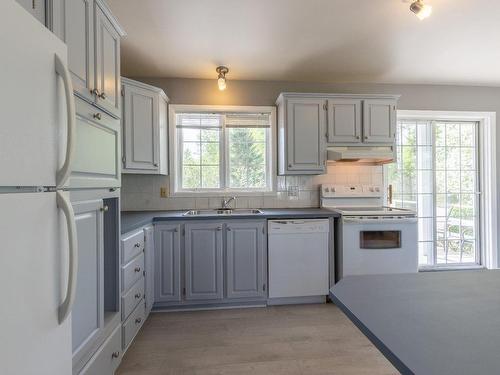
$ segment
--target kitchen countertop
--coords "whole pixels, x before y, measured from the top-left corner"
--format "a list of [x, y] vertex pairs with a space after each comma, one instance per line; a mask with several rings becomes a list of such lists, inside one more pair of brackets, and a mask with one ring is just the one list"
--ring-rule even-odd
[[402, 374], [451, 375], [482, 374], [480, 375], [498, 374], [500, 362], [498, 351], [500, 344], [500, 299], [497, 294], [500, 289], [500, 270], [468, 270], [470, 271], [426, 272], [414, 274], [351, 276], [344, 278], [330, 290], [331, 298]]
[[334, 217], [339, 217], [338, 214], [329, 210], [320, 208], [305, 208], [303, 209], [259, 209], [264, 212], [261, 214], [239, 215], [233, 215], [223, 216], [219, 215], [187, 216], [181, 216], [188, 210], [176, 211], [121, 211], [121, 234], [125, 233], [140, 227], [154, 222], [169, 221], [211, 220], [215, 219], [224, 220], [253, 219], [266, 219], [305, 218]]

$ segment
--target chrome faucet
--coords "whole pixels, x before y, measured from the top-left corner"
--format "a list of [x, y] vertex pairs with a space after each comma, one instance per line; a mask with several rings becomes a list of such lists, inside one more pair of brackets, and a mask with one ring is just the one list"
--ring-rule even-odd
[[225, 199], [222, 200], [222, 209], [229, 209], [232, 208], [228, 205], [233, 201], [236, 201], [236, 197], [235, 196]]

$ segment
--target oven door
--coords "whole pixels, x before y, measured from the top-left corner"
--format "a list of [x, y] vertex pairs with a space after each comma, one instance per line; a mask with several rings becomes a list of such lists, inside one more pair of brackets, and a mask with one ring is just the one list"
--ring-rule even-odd
[[341, 242], [338, 256], [339, 266], [339, 278], [349, 275], [403, 273], [413, 273], [418, 271], [418, 234], [417, 219], [413, 217], [342, 217], [341, 222]]

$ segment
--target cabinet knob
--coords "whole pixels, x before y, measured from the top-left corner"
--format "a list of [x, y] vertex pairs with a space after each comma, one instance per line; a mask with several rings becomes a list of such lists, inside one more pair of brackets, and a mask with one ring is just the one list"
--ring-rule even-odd
[[91, 94], [95, 95], [99, 97], [100, 95], [99, 91], [97, 89], [94, 89], [90, 90]]
[[133, 270], [137, 273], [141, 271], [141, 268], [139, 267], [137, 267]]
[[217, 231], [221, 231], [222, 229], [222, 227], [217, 227]]
[[227, 231], [231, 231], [231, 228], [229, 227], [228, 226]]
[[138, 299], [142, 298], [141, 297], [141, 293], [137, 293], [136, 295], [135, 293], [135, 298]]
[[153, 163], [153, 166], [158, 167], [158, 163]]
[[118, 351], [116, 351], [112, 353], [112, 358], [118, 358], [120, 354], [120, 352]]
[[359, 140], [360, 138], [360, 136], [355, 136], [357, 137], [355, 138]]
[[134, 247], [139, 248], [140, 247], [140, 243], [136, 243], [135, 245], [134, 243]]
[[107, 205], [105, 206], [100, 209], [100, 211], [104, 212], [108, 212], [109, 211], [109, 207]]
[[99, 95], [98, 95], [101, 99], [105, 100], [107, 96], [104, 92], [102, 93]]
[[288, 167], [291, 168], [292, 166], [292, 164], [288, 164]]
[[95, 113], [94, 115], [93, 113], [93, 118], [98, 120], [102, 120], [100, 119], [102, 118], [100, 113]]
[[365, 136], [364, 139], [367, 140], [368, 138], [368, 136]]
[[140, 324], [142, 322], [142, 318], [137, 318], [135, 321], [136, 324]]

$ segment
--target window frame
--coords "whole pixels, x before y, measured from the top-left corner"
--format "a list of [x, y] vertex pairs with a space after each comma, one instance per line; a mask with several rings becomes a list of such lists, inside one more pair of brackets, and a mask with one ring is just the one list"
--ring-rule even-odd
[[[277, 169], [276, 152], [277, 148], [276, 141], [276, 108], [273, 106], [232, 106], [210, 105], [177, 105], [171, 104], [169, 107], [169, 149], [171, 150], [169, 163], [171, 172], [170, 177], [170, 188], [171, 196], [180, 197], [198, 197], [203, 196], [222, 197], [230, 195], [237, 196], [251, 196], [276, 195], [276, 179]], [[221, 188], [182, 189], [180, 185], [182, 180], [182, 168], [180, 168], [182, 159], [179, 148], [178, 134], [176, 124], [176, 114], [181, 112], [198, 113], [204, 113], [208, 112], [215, 113], [269, 113], [270, 119], [269, 138], [267, 142], [267, 187], [263, 189], [236, 189], [227, 187], [228, 172], [226, 155], [229, 142], [226, 135], [227, 129], [224, 125], [221, 129], [222, 135], [219, 140], [220, 186], [225, 186]]]
[[[451, 121], [478, 122], [478, 157], [476, 161], [478, 165], [479, 205], [478, 205], [480, 228], [478, 242], [480, 247], [479, 254], [480, 265], [467, 264], [435, 265], [419, 265], [419, 271], [426, 271], [481, 268], [498, 268], [499, 255], [497, 250], [497, 203], [496, 148], [496, 113], [492, 112], [437, 111], [403, 110], [397, 110], [397, 120], [422, 120], [447, 122]], [[385, 185], [388, 186], [388, 174], [387, 166], [384, 166], [384, 177]]]

